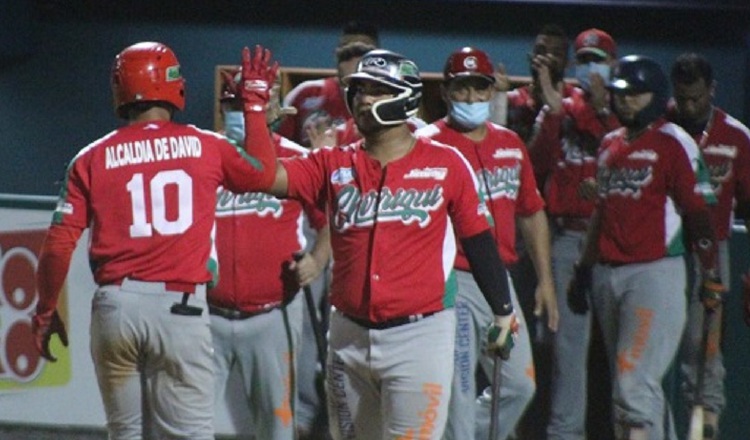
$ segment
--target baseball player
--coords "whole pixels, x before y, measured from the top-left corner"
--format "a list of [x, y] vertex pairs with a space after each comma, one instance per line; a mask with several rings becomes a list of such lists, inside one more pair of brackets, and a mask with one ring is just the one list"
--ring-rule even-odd
[[[452, 53], [447, 59], [443, 73], [442, 95], [448, 108], [448, 116], [415, 133], [457, 148], [470, 164], [476, 176], [492, 217], [492, 234], [503, 262], [507, 265], [515, 264], [518, 258], [515, 252], [515, 223], [517, 218], [536, 267], [539, 281], [536, 292], [536, 315], [547, 312], [549, 329], [556, 330], [557, 312], [549, 255], [549, 231], [542, 198], [538, 191], [525, 146], [514, 132], [488, 121], [494, 81], [493, 66], [485, 51], [472, 47], [464, 47]], [[458, 287], [456, 299], [456, 345], [454, 359], [454, 376], [445, 439], [487, 438], [487, 434], [474, 433], [488, 431], [491, 401], [477, 398], [475, 375], [479, 363], [488, 377], [492, 377], [492, 357], [482, 354], [483, 333], [492, 320], [492, 313], [471, 273], [469, 265], [460, 247], [455, 264]], [[528, 331], [521, 315], [518, 320], [520, 328], [512, 358], [502, 364], [502, 385], [499, 404], [497, 440], [505, 439], [513, 430], [535, 392], [534, 367]], [[509, 283], [513, 308], [520, 308], [513, 284]], [[481, 401], [479, 413], [485, 416], [476, 423], [475, 413]]]
[[[591, 318], [588, 312], [580, 315], [573, 313], [566, 304], [565, 293], [573, 273], [573, 267], [578, 258], [590, 217], [593, 211], [595, 196], [596, 153], [602, 139], [606, 133], [619, 127], [618, 119], [609, 110], [609, 95], [606, 88], [611, 65], [616, 61], [616, 43], [609, 34], [599, 29], [589, 29], [580, 33], [575, 40], [576, 76], [581, 87], [573, 88], [565, 98], [559, 93], [550, 93], [546, 104], [537, 119], [536, 131], [529, 143], [529, 149], [538, 157], [536, 171], [546, 176], [544, 194], [548, 212], [552, 221], [552, 263], [555, 287], [561, 307], [559, 328], [553, 339], [553, 363], [551, 379], [550, 418], [547, 433], [549, 440], [574, 440], [585, 438], [586, 411], [582, 411], [587, 401], [587, 362], [591, 332]], [[579, 402], [581, 406], [571, 405], [570, 402]]]
[[[750, 130], [740, 122], [711, 103], [716, 85], [710, 63], [703, 56], [693, 53], [679, 55], [672, 67], [671, 74], [674, 100], [668, 115], [669, 119], [684, 128], [695, 140], [710, 173], [711, 184], [718, 201], [710, 210], [719, 250], [719, 272], [723, 280], [730, 280], [729, 248], [734, 204], [747, 205], [750, 200]], [[722, 308], [720, 303], [713, 314], [710, 330], [703, 385], [701, 392], [704, 409], [705, 424], [714, 435], [708, 438], [717, 438], [719, 417], [725, 405], [723, 382], [725, 375], [720, 347], [721, 317]], [[683, 387], [685, 402], [692, 408], [696, 382], [696, 372], [700, 349], [705, 304], [700, 299], [701, 274], [697, 272], [689, 301], [687, 326], [682, 348]]]
[[[298, 345], [302, 329], [302, 303], [297, 294], [301, 284], [307, 285], [318, 276], [327, 264], [330, 252], [324, 213], [315, 209], [306, 210], [319, 236], [311, 253], [304, 253], [307, 243], [302, 230], [303, 210], [299, 202], [289, 199], [281, 199], [259, 192], [237, 194], [221, 186], [218, 191], [216, 210], [216, 243], [219, 266], [219, 283], [208, 291], [208, 303], [214, 347], [217, 401], [223, 395], [231, 369], [237, 367], [241, 376], [254, 433], [258, 438], [273, 440], [295, 439], [296, 399], [296, 370]], [[240, 76], [225, 77], [221, 105], [227, 132], [232, 142], [238, 144], [245, 139], [242, 101], [236, 89]], [[271, 134], [278, 158], [307, 154], [306, 149], [276, 134]], [[267, 124], [271, 126], [282, 112], [278, 94], [281, 84], [277, 81], [272, 88], [266, 114]], [[294, 255], [303, 255], [297, 261]]]
[[586, 244], [569, 289], [571, 309], [581, 311], [586, 309], [586, 290], [590, 286], [590, 300], [601, 327], [613, 378], [614, 431], [616, 440], [661, 440], [669, 437], [664, 428], [666, 405], [661, 382], [678, 348], [686, 317], [685, 289], [686, 273], [681, 233], [683, 221], [699, 259], [704, 276], [701, 295], [706, 303], [720, 301], [723, 288], [717, 269], [716, 244], [704, 196], [710, 196], [710, 186], [697, 180], [695, 167], [701, 160], [696, 144], [686, 132], [663, 118], [669, 96], [668, 80], [658, 63], [648, 57], [633, 55], [620, 58], [609, 85], [613, 98], [613, 109], [623, 127], [610, 133], [604, 138], [598, 157], [597, 181], [599, 197], [586, 240]]
[[40, 255], [37, 273], [39, 300], [32, 320], [34, 343], [44, 358], [55, 361], [48, 344], [55, 333], [67, 344], [67, 334], [55, 307], [78, 239], [86, 228], [90, 228], [89, 258], [97, 288], [92, 301], [91, 351], [111, 439], [137, 439], [154, 431], [155, 438], [212, 439], [214, 383], [213, 352], [206, 299], [206, 283], [212, 280], [211, 234], [215, 219], [216, 190], [220, 185], [240, 193], [266, 187], [273, 178], [275, 156], [265, 122], [264, 108], [278, 67], [269, 65], [270, 52], [257, 45], [253, 57], [246, 47], [243, 53], [243, 102], [249, 135], [240, 149], [215, 133], [172, 122], [173, 113], [184, 108], [184, 82], [175, 53], [163, 43], [143, 42], [129, 46], [117, 55], [111, 71], [115, 113], [128, 124], [85, 146], [68, 165], [58, 204]]
[[284, 106], [296, 108], [297, 114], [283, 119], [278, 130], [279, 134], [307, 147], [312, 147], [310, 135], [326, 131], [344, 123], [350, 116], [349, 112], [344, 101], [342, 79], [353, 72], [362, 56], [369, 51], [376, 48], [372, 43], [354, 40], [337, 47], [335, 53], [337, 65], [337, 76], [305, 81], [293, 88], [284, 98]]
[[416, 64], [402, 56], [387, 50], [374, 50], [362, 57], [355, 73], [345, 78], [347, 104], [364, 139], [349, 146], [318, 149], [307, 157], [282, 160], [271, 193], [327, 206], [334, 263], [330, 298], [333, 310], [330, 323], [326, 386], [331, 434], [334, 439], [358, 439], [409, 438], [440, 439], [445, 428], [453, 369], [455, 317], [452, 307], [456, 281], [451, 279], [457, 236], [494, 316], [488, 335], [488, 350], [507, 357], [517, 328], [504, 267], [493, 242], [470, 166], [456, 149], [413, 135], [404, 121], [417, 112], [423, 88]]

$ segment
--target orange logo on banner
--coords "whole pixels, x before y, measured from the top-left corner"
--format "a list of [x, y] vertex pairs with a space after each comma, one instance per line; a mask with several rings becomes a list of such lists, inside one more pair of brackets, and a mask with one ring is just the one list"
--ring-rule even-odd
[[[39, 251], [47, 230], [40, 231], [0, 232], [0, 391], [8, 390], [60, 385], [67, 383], [71, 378], [70, 352], [60, 344], [56, 336], [50, 348], [59, 360], [54, 364], [46, 362], [37, 352], [34, 346], [31, 331], [31, 318], [34, 312], [37, 300], [37, 291], [35, 277]], [[64, 289], [60, 298], [58, 309], [64, 322], [68, 323], [67, 302], [67, 295]]]

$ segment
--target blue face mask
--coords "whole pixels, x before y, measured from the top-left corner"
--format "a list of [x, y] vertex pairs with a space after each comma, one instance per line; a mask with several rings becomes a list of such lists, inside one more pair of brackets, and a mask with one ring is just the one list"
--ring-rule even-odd
[[585, 64], [577, 64], [575, 70], [575, 76], [581, 87], [586, 91], [590, 91], [591, 86], [590, 75], [594, 73], [599, 74], [606, 83], [610, 80], [610, 65], [606, 63], [597, 63], [592, 62]]
[[244, 116], [242, 111], [224, 111], [224, 130], [227, 137], [237, 142], [244, 142], [245, 133], [244, 120]]
[[490, 116], [490, 102], [482, 102], [468, 103], [451, 101], [451, 106], [450, 115], [451, 119], [463, 127], [469, 129], [474, 129], [487, 121]]

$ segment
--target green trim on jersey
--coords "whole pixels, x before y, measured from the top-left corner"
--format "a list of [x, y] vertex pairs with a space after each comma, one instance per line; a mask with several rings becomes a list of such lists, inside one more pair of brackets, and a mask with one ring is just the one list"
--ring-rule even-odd
[[694, 168], [696, 179], [696, 190], [703, 198], [706, 204], [710, 206], [716, 205], [719, 201], [711, 184], [710, 177], [710, 172], [703, 158], [703, 153], [701, 152], [695, 161]]
[[240, 155], [253, 167], [258, 170], [262, 170], [262, 166], [260, 162], [253, 156], [248, 153], [239, 143], [239, 142], [232, 139], [228, 137], [224, 136]]
[[455, 300], [457, 295], [458, 289], [457, 277], [456, 276], [455, 269], [452, 269], [445, 283], [445, 293], [443, 299], [443, 305], [446, 309], [450, 308], [454, 308], [455, 304]]

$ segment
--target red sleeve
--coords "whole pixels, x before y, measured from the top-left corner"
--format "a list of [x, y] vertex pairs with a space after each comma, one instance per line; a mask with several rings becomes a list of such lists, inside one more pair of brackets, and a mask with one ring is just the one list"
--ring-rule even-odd
[[259, 189], [269, 189], [272, 185], [275, 179], [276, 169], [276, 154], [272, 139], [268, 130], [265, 112], [244, 113], [246, 134], [245, 138], [244, 147], [246, 152], [257, 159], [261, 167], [261, 174], [257, 177], [258, 181]]
[[319, 207], [324, 199], [321, 193], [324, 187], [325, 179], [325, 156], [336, 150], [326, 148], [315, 150], [305, 157], [282, 158], [279, 162], [279, 166], [283, 166], [286, 170], [288, 178], [288, 186], [287, 193], [288, 197], [294, 198], [299, 200], [306, 206], [315, 206]]
[[559, 153], [562, 149], [561, 140], [561, 132], [562, 122], [565, 116], [565, 112], [563, 109], [558, 113], [550, 113], [546, 106], [538, 115], [536, 123], [537, 129], [529, 141], [528, 150], [530, 158], [535, 170], [539, 174], [545, 174], [551, 172], [560, 155]]
[[53, 224], [48, 231], [40, 253], [36, 276], [39, 299], [37, 305], [37, 314], [49, 312], [56, 308], [59, 295], [68, 272], [73, 251], [75, 250], [76, 244], [84, 229], [71, 226]]

